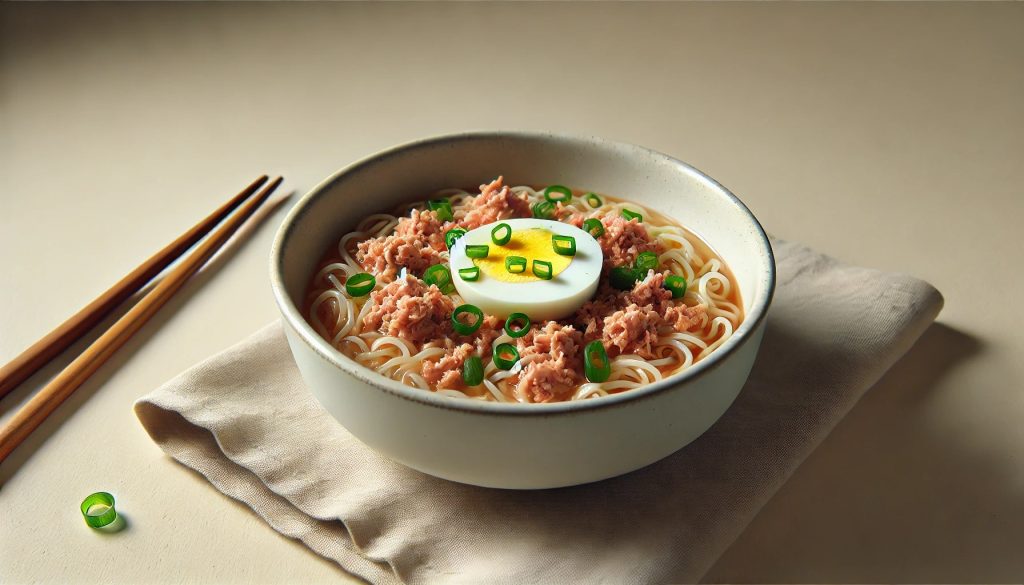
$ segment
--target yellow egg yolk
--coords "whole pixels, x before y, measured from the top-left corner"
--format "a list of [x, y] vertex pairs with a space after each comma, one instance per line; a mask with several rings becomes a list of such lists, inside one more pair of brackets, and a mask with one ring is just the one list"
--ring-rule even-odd
[[[533, 260], [551, 262], [552, 279], [571, 264], [573, 257], [561, 255], [555, 252], [552, 242], [552, 231], [540, 228], [513, 230], [510, 241], [503, 245], [497, 245], [493, 241], [489, 243], [489, 250], [487, 258], [473, 259], [474, 264], [488, 277], [498, 280], [512, 283], [545, 280], [533, 275]], [[507, 256], [518, 256], [526, 259], [526, 269], [520, 273], [511, 273], [506, 268], [505, 263]]]

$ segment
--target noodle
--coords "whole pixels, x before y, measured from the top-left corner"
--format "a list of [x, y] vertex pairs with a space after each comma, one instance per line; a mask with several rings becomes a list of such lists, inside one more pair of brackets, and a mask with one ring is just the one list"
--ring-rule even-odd
[[[595, 208], [581, 195], [559, 204], [562, 212], [597, 217], [619, 216], [623, 209], [642, 214], [647, 233], [658, 245], [658, 270], [681, 276], [689, 283], [685, 295], [676, 302], [689, 307], [702, 306], [689, 330], [680, 332], [671, 327], [659, 327], [654, 341], [649, 345], [651, 357], [632, 354], [613, 356], [608, 362], [611, 372], [605, 382], [583, 382], [562, 398], [569, 400], [593, 399], [635, 389], [672, 375], [692, 366], [724, 344], [744, 320], [738, 290], [725, 263], [695, 234], [640, 205], [603, 196]], [[343, 284], [350, 276], [367, 271], [355, 258], [358, 243], [394, 233], [402, 216], [408, 216], [413, 209], [426, 210], [425, 200], [399, 206], [395, 214], [377, 213], [362, 219], [353, 231], [343, 235], [315, 272], [306, 301], [306, 315], [313, 329], [336, 349], [358, 363], [403, 384], [452, 398], [501, 402], [531, 402], [518, 385], [522, 373], [531, 363], [548, 357], [534, 354], [521, 357], [510, 370], [502, 370], [487, 356], [483, 356], [483, 381], [475, 387], [432, 387], [423, 373], [423, 364], [441, 359], [453, 348], [449, 339], [429, 341], [420, 347], [400, 337], [382, 334], [371, 328], [364, 329], [364, 323], [375, 306], [371, 296], [351, 297]], [[430, 199], [448, 198], [454, 222], [462, 221], [472, 209], [477, 195], [462, 189], [446, 189], [433, 194]], [[522, 185], [509, 188], [511, 192], [525, 197], [531, 205], [544, 200], [544, 191]], [[502, 332], [489, 344], [513, 343], [517, 340]], [[455, 307], [465, 302], [456, 291], [448, 295]], [[440, 251], [436, 254], [447, 263], [448, 251]], [[373, 290], [382, 289], [388, 283], [377, 281]]]

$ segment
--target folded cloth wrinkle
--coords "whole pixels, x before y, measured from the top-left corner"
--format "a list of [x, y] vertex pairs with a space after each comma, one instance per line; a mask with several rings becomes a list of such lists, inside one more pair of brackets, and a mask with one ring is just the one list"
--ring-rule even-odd
[[912, 277], [845, 265], [797, 244], [774, 239], [779, 282], [759, 356], [743, 391], [721, 420], [695, 442], [656, 464], [620, 477], [588, 485], [541, 491], [494, 490], [453, 483], [413, 471], [374, 453], [337, 424], [305, 390], [278, 323], [271, 324], [235, 346], [195, 366], [136, 402], [136, 414], [154, 441], [175, 460], [205, 476], [219, 491], [248, 505], [275, 530], [297, 540], [354, 575], [373, 583], [691, 582], [700, 579], [791, 474], [865, 392], [912, 345], [939, 313], [943, 299], [933, 287]]

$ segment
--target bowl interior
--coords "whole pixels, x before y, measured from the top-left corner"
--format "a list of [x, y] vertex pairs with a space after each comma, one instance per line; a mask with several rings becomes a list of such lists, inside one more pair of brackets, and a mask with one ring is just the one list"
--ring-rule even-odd
[[[715, 353], [678, 376], [683, 377], [722, 358], [763, 317], [774, 289], [774, 261], [766, 235], [747, 208], [722, 186], [686, 164], [665, 155], [636, 146], [611, 142], [602, 139], [526, 133], [476, 133], [434, 138], [393, 148], [360, 161], [328, 178], [298, 202], [283, 223], [275, 241], [270, 263], [276, 298], [286, 318], [305, 339], [346, 369], [361, 368], [318, 337], [299, 312], [308, 283], [325, 251], [369, 213], [388, 212], [401, 203], [424, 199], [437, 190], [454, 187], [472, 189], [502, 174], [508, 184], [544, 185], [557, 183], [637, 202], [676, 220], [703, 238], [728, 263], [740, 288], [746, 318], [732, 338]], [[377, 375], [379, 385], [404, 388], [401, 384]], [[641, 388], [622, 395], [643, 392]]]

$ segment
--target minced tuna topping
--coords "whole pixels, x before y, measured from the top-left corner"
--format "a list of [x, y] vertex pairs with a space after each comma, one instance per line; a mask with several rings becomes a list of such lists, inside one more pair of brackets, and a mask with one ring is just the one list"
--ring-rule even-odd
[[462, 387], [462, 369], [465, 361], [474, 354], [474, 346], [466, 342], [450, 350], [443, 357], [436, 361], [428, 360], [424, 361], [421, 370], [422, 375], [428, 384], [439, 389], [458, 389]]
[[446, 248], [444, 232], [457, 225], [451, 222], [443, 222], [439, 220], [436, 212], [413, 209], [409, 218], [401, 218], [395, 228], [395, 235], [417, 241], [422, 246], [428, 246], [438, 252], [444, 252]]
[[602, 222], [605, 232], [597, 239], [604, 255], [604, 264], [606, 269], [616, 266], [631, 265], [639, 254], [646, 251], [651, 251], [659, 254], [664, 251], [661, 246], [648, 232], [644, 224], [636, 219], [627, 219], [619, 215], [603, 214], [588, 215], [574, 210], [559, 203], [556, 207], [556, 214], [562, 221], [581, 228], [585, 220], [591, 217], [596, 217]]
[[671, 292], [664, 287], [665, 278], [670, 273], [649, 271], [647, 276], [628, 291], [619, 291], [607, 286], [600, 288], [595, 298], [584, 304], [572, 319], [583, 329], [584, 339], [588, 342], [598, 338], [603, 341], [610, 356], [622, 354], [635, 354], [648, 359], [653, 358], [652, 346], [660, 328], [669, 327], [684, 332], [699, 324], [705, 309], [703, 305], [689, 307], [681, 303], [673, 302]]
[[606, 317], [603, 321], [602, 340], [608, 350], [617, 349], [610, 354], [635, 354], [645, 358], [654, 358], [652, 347], [657, 340], [657, 330], [663, 321], [660, 314], [649, 306], [640, 306], [632, 302], [622, 310], [617, 311]]
[[517, 347], [522, 362], [526, 363], [517, 385], [517, 392], [529, 402], [549, 402], [557, 397], [564, 398], [566, 393], [571, 394], [573, 388], [581, 382], [582, 361], [581, 348], [582, 335], [570, 325], [565, 325], [549, 320], [543, 327], [535, 327], [517, 341]]
[[600, 218], [605, 229], [605, 233], [597, 239], [604, 254], [604, 263], [606, 267], [612, 267], [632, 264], [640, 253], [647, 251], [662, 252], [659, 244], [649, 234], [645, 226], [636, 219], [626, 219], [620, 216], [607, 215]]
[[400, 267], [404, 267], [413, 274], [420, 275], [431, 265], [439, 263], [442, 259], [438, 251], [426, 241], [415, 236], [393, 234], [380, 238], [372, 238], [359, 243], [356, 258], [366, 270], [372, 273], [384, 282], [390, 282], [395, 279]]
[[500, 176], [489, 184], [481, 185], [481, 193], [470, 202], [473, 207], [462, 219], [461, 224], [468, 230], [503, 219], [531, 217], [530, 204], [525, 197], [515, 194], [508, 186], [504, 185], [504, 178]]
[[446, 336], [450, 328], [449, 318], [455, 307], [451, 298], [444, 294], [435, 285], [427, 285], [417, 278], [407, 275], [372, 293], [371, 298], [373, 305], [365, 316], [363, 322], [364, 327], [375, 329], [386, 335], [394, 336], [415, 344], [422, 344]]
[[463, 335], [455, 332], [450, 323], [450, 319], [445, 321], [443, 327], [446, 332], [446, 337], [429, 342], [423, 347], [439, 347], [445, 349], [450, 353], [463, 344], [469, 344], [473, 346], [478, 354], [482, 356], [490, 354], [493, 341], [502, 334], [503, 321], [494, 315], [485, 315], [479, 328], [470, 335]]

